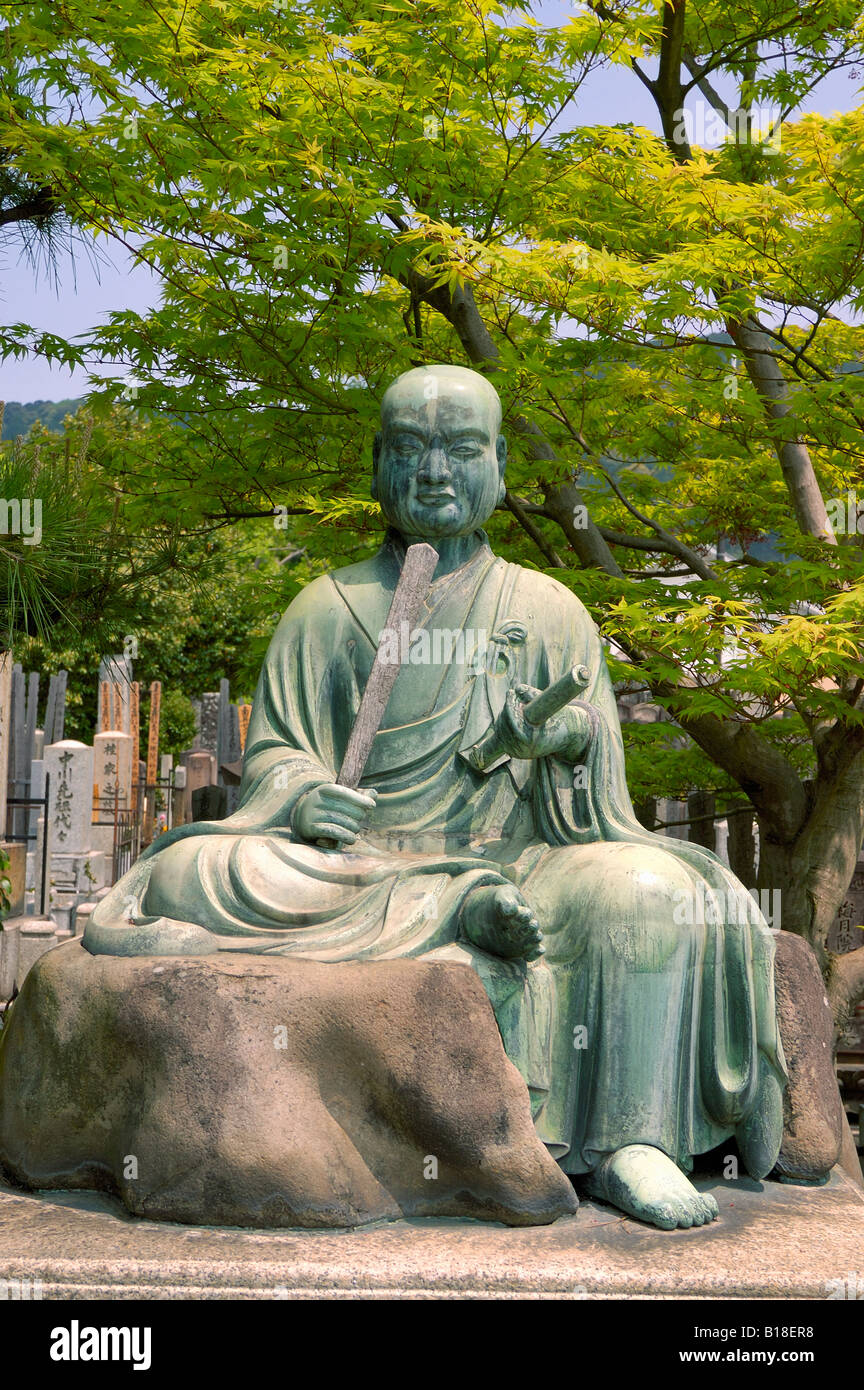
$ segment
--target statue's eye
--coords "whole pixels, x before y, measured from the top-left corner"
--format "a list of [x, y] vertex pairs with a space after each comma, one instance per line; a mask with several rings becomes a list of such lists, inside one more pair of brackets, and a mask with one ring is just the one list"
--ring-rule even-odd
[[477, 456], [481, 452], [479, 444], [471, 442], [464, 442], [454, 445], [449, 451], [452, 457], [462, 460], [470, 459]]
[[399, 436], [392, 442], [391, 447], [392, 451], [398, 456], [404, 458], [409, 458], [419, 452], [421, 446], [420, 441], [410, 435]]

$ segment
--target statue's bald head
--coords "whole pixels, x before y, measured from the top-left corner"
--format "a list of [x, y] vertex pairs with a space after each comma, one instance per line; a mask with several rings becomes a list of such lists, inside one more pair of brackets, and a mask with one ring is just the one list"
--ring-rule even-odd
[[393, 411], [406, 405], [412, 408], [425, 408], [428, 414], [434, 417], [437, 413], [438, 403], [444, 400], [450, 410], [484, 410], [497, 437], [502, 418], [501, 402], [497, 392], [487, 378], [472, 370], [458, 365], [436, 364], [409, 370], [397, 378], [385, 392], [381, 406], [382, 427]]
[[430, 538], [465, 534], [483, 525], [504, 495], [503, 475], [506, 459], [506, 442], [500, 432], [502, 412], [499, 396], [487, 378], [465, 367], [438, 364], [410, 370], [399, 377], [387, 390], [381, 404], [381, 431], [375, 439], [373, 493], [390, 523], [404, 535]]

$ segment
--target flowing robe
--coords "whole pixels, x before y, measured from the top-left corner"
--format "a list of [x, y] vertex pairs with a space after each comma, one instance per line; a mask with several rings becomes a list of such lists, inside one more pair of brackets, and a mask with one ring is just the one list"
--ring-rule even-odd
[[[478, 972], [492, 1003], [505, 1047], [529, 1086], [537, 1131], [567, 1172], [583, 1173], [624, 1143], [653, 1143], [682, 1165], [727, 1138], [754, 1105], [760, 1064], [786, 1078], [774, 1011], [772, 934], [741, 885], [709, 850], [649, 833], [636, 821], [628, 793], [616, 703], [596, 628], [579, 600], [555, 580], [495, 558], [485, 542], [463, 567], [432, 584], [420, 630], [413, 633], [379, 732], [361, 786], [378, 789], [377, 806], [351, 852], [325, 850], [299, 840], [291, 824], [303, 793], [336, 777], [399, 576], [398, 552], [389, 540], [375, 558], [313, 581], [291, 604], [274, 635], [259, 680], [247, 739], [239, 810], [223, 822], [187, 824], [159, 838], [93, 911], [83, 943], [97, 954], [191, 954], [233, 949], [335, 962], [417, 956], [463, 961]], [[491, 727], [513, 682], [544, 688], [575, 664], [587, 665], [592, 679], [580, 702], [593, 728], [587, 747], [560, 757], [524, 760], [503, 756], [481, 773], [469, 755]], [[505, 961], [475, 947], [460, 934], [461, 904], [475, 887], [515, 882], [538, 913], [547, 954], [537, 962]]]

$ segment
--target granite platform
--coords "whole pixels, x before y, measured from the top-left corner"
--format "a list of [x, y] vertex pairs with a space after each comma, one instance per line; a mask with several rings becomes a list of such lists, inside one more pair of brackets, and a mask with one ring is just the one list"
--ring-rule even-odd
[[721, 1218], [708, 1228], [661, 1233], [596, 1202], [584, 1201], [577, 1214], [546, 1226], [517, 1228], [466, 1220], [403, 1220], [342, 1232], [215, 1229], [156, 1223], [130, 1217], [116, 1199], [92, 1193], [25, 1194], [0, 1183], [0, 1290], [24, 1280], [47, 1300], [479, 1299], [826, 1299], [848, 1296], [848, 1288], [864, 1291], [864, 1192], [838, 1169], [823, 1188], [700, 1176], [696, 1185], [716, 1195]]

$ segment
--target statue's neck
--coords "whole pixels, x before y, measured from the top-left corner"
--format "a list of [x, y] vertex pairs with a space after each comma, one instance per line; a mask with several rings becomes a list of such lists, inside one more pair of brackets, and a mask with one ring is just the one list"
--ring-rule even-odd
[[437, 550], [439, 557], [433, 579], [437, 579], [462, 567], [481, 549], [488, 545], [485, 536], [481, 531], [476, 531], [468, 535], [455, 537], [435, 537], [405, 536], [391, 528], [388, 532], [388, 539], [399, 556], [400, 562], [408, 545], [423, 541], [431, 545]]

